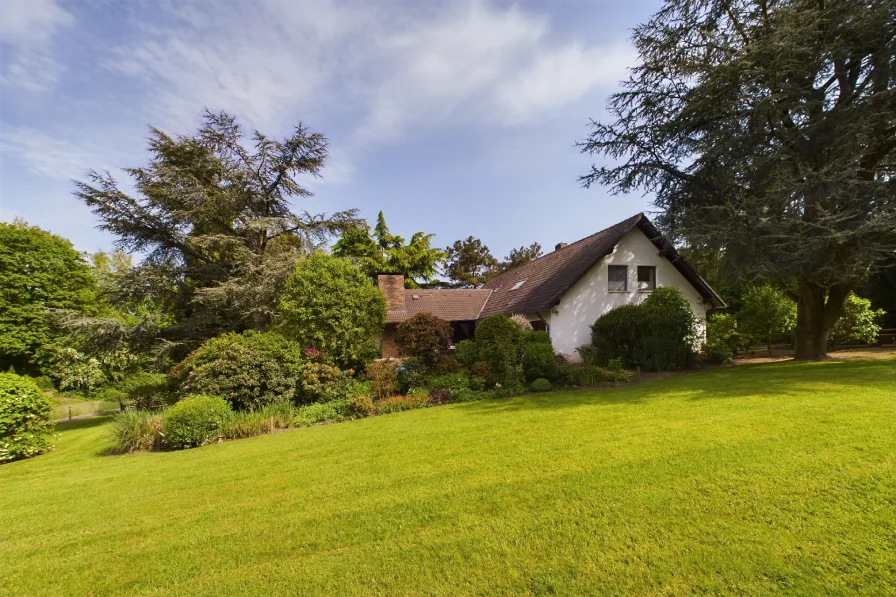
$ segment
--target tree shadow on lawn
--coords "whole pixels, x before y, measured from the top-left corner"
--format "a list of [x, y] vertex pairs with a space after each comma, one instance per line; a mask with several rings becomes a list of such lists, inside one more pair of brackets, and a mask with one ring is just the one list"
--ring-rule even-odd
[[82, 419], [76, 419], [71, 421], [57, 422], [56, 425], [56, 430], [60, 432], [92, 428], [106, 423], [112, 420], [115, 415], [101, 415]]
[[806, 395], [808, 389], [829, 390], [846, 388], [878, 387], [889, 378], [896, 384], [896, 360], [868, 360], [860, 361], [784, 362], [718, 368], [648, 382], [617, 387], [589, 388], [527, 395], [513, 398], [494, 399], [478, 402], [472, 410], [477, 414], [488, 414], [527, 410], [558, 410], [585, 405], [592, 406], [625, 404], [634, 406], [643, 405], [646, 401], [670, 395], [677, 395], [688, 400], [739, 398], [754, 396], [775, 399], [784, 396]]

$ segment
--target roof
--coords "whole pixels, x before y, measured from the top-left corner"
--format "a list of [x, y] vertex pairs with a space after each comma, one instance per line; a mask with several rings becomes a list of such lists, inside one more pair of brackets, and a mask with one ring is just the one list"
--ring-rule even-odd
[[482, 312], [481, 317], [499, 313], [507, 314], [532, 312], [552, 308], [570, 288], [604, 257], [612, 252], [621, 239], [635, 228], [639, 228], [659, 250], [660, 254], [668, 259], [702, 296], [706, 302], [714, 307], [727, 306], [721, 298], [677, 252], [663, 237], [642, 212], [623, 221], [583, 239], [565, 246], [523, 265], [508, 271], [487, 282], [483, 288], [494, 291]]
[[493, 290], [485, 289], [405, 289], [405, 310], [388, 310], [386, 323], [399, 323], [408, 319], [421, 312], [426, 312], [447, 321], [464, 321], [475, 320], [479, 317]]

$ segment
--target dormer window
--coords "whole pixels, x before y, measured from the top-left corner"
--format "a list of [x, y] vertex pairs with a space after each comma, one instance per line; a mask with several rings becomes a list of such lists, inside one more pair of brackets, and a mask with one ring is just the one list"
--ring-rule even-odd
[[511, 290], [515, 290], [520, 288], [526, 281], [526, 279], [522, 279], [524, 280], [517, 281], [510, 289]]

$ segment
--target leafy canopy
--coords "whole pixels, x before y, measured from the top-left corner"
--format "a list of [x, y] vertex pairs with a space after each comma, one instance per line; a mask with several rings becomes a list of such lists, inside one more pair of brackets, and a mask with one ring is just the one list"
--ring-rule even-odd
[[280, 305], [284, 332], [306, 348], [313, 348], [322, 352], [342, 367], [363, 370], [365, 364], [377, 354], [377, 339], [385, 324], [386, 312], [385, 296], [369, 280], [359, 268], [348, 261], [332, 255], [317, 253], [298, 264], [286, 283]]
[[796, 324], [796, 305], [792, 299], [770, 284], [758, 285], [747, 285], [741, 296], [742, 307], [737, 316], [740, 330], [746, 334], [753, 343], [762, 343], [767, 345], [770, 354], [773, 339], [792, 332]]
[[798, 359], [823, 357], [828, 333], [842, 311], [850, 291], [868, 270], [896, 250], [896, 197], [893, 174], [896, 163], [896, 3], [886, 0], [819, 2], [812, 0], [668, 0], [652, 18], [633, 32], [640, 59], [619, 91], [609, 99], [609, 121], [592, 123], [592, 132], [580, 145], [585, 152], [610, 158], [608, 165], [596, 166], [580, 180], [586, 185], [603, 184], [619, 194], [637, 190], [653, 192], [667, 232], [695, 244], [723, 249], [729, 266], [746, 280], [767, 279], [799, 290]]
[[455, 241], [452, 246], [446, 247], [446, 261], [443, 269], [451, 282], [451, 286], [457, 288], [476, 288], [485, 283], [498, 269], [499, 263], [482, 241], [469, 235], [468, 239]]
[[89, 266], [80, 253], [75, 250], [69, 241], [17, 219], [12, 223], [0, 223], [0, 322], [0, 365], [5, 369], [13, 365], [18, 371], [35, 370], [34, 356], [39, 348], [61, 338], [62, 332], [47, 315], [47, 309], [73, 310], [90, 314], [94, 313], [97, 296], [97, 285]]
[[378, 273], [400, 273], [404, 275], [406, 286], [413, 288], [433, 281], [445, 256], [445, 252], [430, 245], [435, 234], [415, 233], [407, 245], [403, 237], [392, 234], [389, 230], [382, 211], [380, 211], [373, 231], [364, 223], [347, 228], [333, 247], [333, 254], [338, 257], [349, 259], [356, 263], [370, 280], [375, 280]]

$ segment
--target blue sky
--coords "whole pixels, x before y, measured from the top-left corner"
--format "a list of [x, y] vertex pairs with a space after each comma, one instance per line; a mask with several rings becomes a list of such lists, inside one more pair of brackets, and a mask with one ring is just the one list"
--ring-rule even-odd
[[642, 196], [612, 197], [602, 188], [582, 189], [576, 180], [593, 162], [572, 146], [586, 134], [587, 119], [603, 117], [605, 101], [635, 59], [629, 31], [658, 8], [654, 1], [564, 0], [513, 3], [494, 1], [418, 2], [302, 0], [216, 2], [2, 0], [0, 16], [0, 221], [19, 217], [71, 239], [79, 250], [110, 249], [113, 238], [97, 230], [94, 216], [71, 195], [72, 182], [90, 168], [115, 170], [146, 163], [145, 138], [149, 124], [174, 134], [194, 131], [203, 107], [235, 113], [245, 125], [282, 137], [299, 120], [330, 138], [331, 156], [322, 178], [310, 185], [316, 195], [295, 208], [329, 212], [356, 206], [371, 221], [382, 208], [393, 232], [408, 237], [417, 230], [435, 233], [438, 247], [470, 235], [481, 238], [500, 259], [512, 247], [539, 241], [547, 250], [560, 241], [574, 241], [650, 206]]

